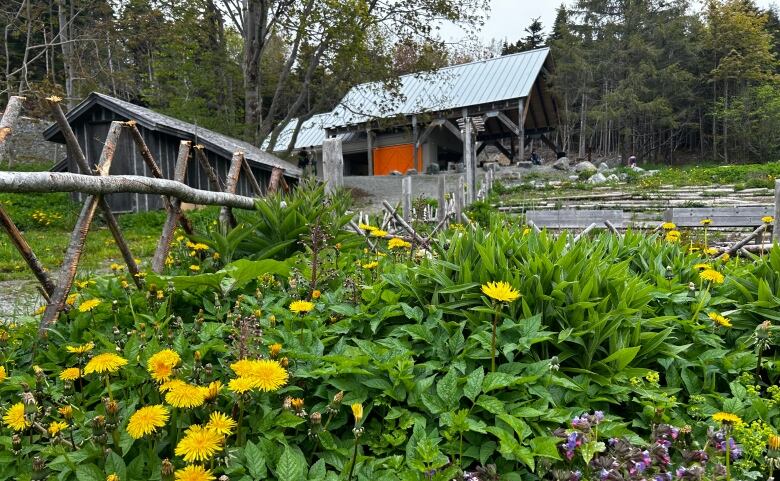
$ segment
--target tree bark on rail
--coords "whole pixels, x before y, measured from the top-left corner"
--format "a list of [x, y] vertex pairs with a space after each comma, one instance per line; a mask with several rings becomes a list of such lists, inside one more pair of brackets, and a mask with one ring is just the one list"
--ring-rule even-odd
[[[156, 273], [162, 272], [167, 258], [175, 229], [180, 220], [181, 213], [180, 206], [181, 201], [174, 198], [171, 201], [171, 208], [168, 212], [158, 246], [153, 257], [152, 266], [152, 270]], [[191, 141], [181, 141], [177, 159], [175, 166], [174, 180], [183, 183], [185, 179], [190, 152], [191, 145]]]
[[[2, 117], [0, 120], [0, 162], [5, 156], [6, 149], [5, 140], [11, 135], [12, 130], [21, 111], [25, 97], [15, 96], [11, 96]], [[8, 168], [10, 169], [12, 163], [10, 157], [8, 160]]]
[[[238, 181], [244, 159], [244, 155], [243, 152], [235, 152], [233, 156], [226, 180], [225, 193], [234, 194], [238, 185]], [[236, 223], [229, 206], [223, 206], [219, 216], [219, 221], [224, 233], [226, 233], [229, 227], [234, 227]]]
[[240, 195], [199, 190], [173, 180], [163, 179], [153, 179], [145, 176], [125, 175], [112, 175], [108, 177], [99, 177], [80, 174], [45, 172], [0, 172], [0, 192], [9, 193], [40, 193], [63, 192], [79, 192], [93, 195], [119, 193], [128, 193], [151, 194], [172, 196], [189, 203], [204, 205], [216, 205], [249, 210], [255, 210], [255, 199]]

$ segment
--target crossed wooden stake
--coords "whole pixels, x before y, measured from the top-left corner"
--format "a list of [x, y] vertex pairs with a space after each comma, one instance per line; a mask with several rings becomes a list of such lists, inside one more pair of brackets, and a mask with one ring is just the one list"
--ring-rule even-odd
[[[120, 229], [116, 219], [103, 195], [88, 195], [75, 225], [55, 284], [27, 242], [6, 211], [0, 206], [0, 223], [41, 285], [41, 293], [48, 303], [39, 327], [39, 335], [43, 336], [65, 308], [66, 300], [72, 286], [90, 227], [95, 213], [99, 209], [121, 253], [136, 286], [140, 289], [143, 285], [138, 266]], [[100, 176], [108, 176], [118, 142], [123, 130], [128, 130], [147, 165], [155, 178], [164, 179], [163, 174], [136, 125], [135, 121], [124, 122], [112, 121], [97, 167], [92, 170], [60, 105], [61, 98], [50, 97], [45, 99], [65, 139], [69, 157], [75, 160], [82, 174]], [[183, 183], [186, 177], [187, 165], [192, 151], [207, 174], [212, 190], [235, 194], [239, 177], [242, 170], [256, 196], [263, 196], [262, 190], [242, 152], [234, 152], [224, 189], [206, 156], [202, 145], [192, 146], [191, 141], [181, 141], [174, 174], [174, 180]], [[162, 196], [167, 215], [159, 243], [152, 260], [152, 270], [157, 273], [162, 271], [169, 252], [176, 226], [180, 225], [187, 234], [193, 234], [192, 225], [181, 210], [181, 202], [178, 198]], [[0, 148], [11, 134], [22, 107], [24, 97], [12, 96], [0, 121]], [[282, 169], [274, 167], [268, 191], [273, 192], [281, 186], [287, 189]], [[230, 207], [223, 206], [220, 213], [220, 222], [224, 232], [236, 224]]]

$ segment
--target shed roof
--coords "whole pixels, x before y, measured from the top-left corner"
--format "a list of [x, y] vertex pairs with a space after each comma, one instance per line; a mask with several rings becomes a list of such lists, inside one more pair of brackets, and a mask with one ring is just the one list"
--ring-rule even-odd
[[353, 87], [331, 114], [325, 126], [329, 128], [360, 124], [374, 119], [441, 111], [528, 97], [550, 53], [549, 47], [445, 68], [429, 72], [401, 76], [398, 93], [391, 92], [380, 82], [366, 83]]
[[[309, 119], [303, 122], [299, 131], [293, 150], [299, 150], [303, 148], [320, 148], [326, 136], [325, 128], [332, 113], [328, 112], [314, 115]], [[298, 118], [290, 120], [279, 134], [274, 151], [279, 152], [286, 150], [298, 121]], [[358, 136], [356, 133], [342, 133], [337, 136], [345, 143], [356, 140]], [[263, 147], [267, 149], [267, 139]]]
[[[72, 122], [95, 105], [100, 105], [114, 111], [148, 129], [162, 132], [184, 139], [190, 139], [204, 145], [208, 149], [228, 158], [235, 152], [239, 151], [243, 152], [247, 160], [256, 164], [272, 168], [277, 167], [285, 170], [285, 174], [289, 176], [300, 176], [302, 172], [298, 167], [246, 142], [177, 119], [120, 99], [96, 92], [92, 92], [87, 98], [67, 113], [68, 122]], [[60, 131], [56, 123], [46, 129], [43, 134], [46, 140], [53, 140]]]

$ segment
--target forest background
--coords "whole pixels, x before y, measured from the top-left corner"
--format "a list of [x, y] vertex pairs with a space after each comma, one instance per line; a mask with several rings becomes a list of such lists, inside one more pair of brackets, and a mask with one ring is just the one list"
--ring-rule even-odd
[[490, 0], [5, 0], [0, 7], [0, 106], [12, 95], [61, 96], [71, 108], [91, 91], [100, 91], [275, 150], [291, 150], [298, 131], [286, 146], [278, 142], [281, 129], [291, 121], [298, 126], [315, 114], [330, 111], [354, 84], [378, 80], [388, 89], [397, 85], [397, 76], [549, 46], [556, 66], [549, 78], [557, 95], [560, 118], [557, 141], [572, 157], [637, 155], [642, 161], [675, 164], [691, 160], [730, 163], [780, 160], [780, 15], [777, 8], [761, 9], [751, 0], [578, 0], [559, 6], [553, 26], [543, 25], [539, 19], [519, 18], [516, 38], [496, 39], [486, 44], [469, 35], [470, 42], [445, 42], [439, 26], [453, 23], [473, 32], [480, 28], [489, 12]]

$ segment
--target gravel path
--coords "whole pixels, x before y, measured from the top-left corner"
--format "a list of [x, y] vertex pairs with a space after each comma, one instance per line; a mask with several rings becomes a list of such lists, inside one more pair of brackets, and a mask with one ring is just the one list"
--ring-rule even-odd
[[4, 281], [0, 282], [0, 320], [12, 320], [22, 316], [32, 314], [42, 302], [40, 295], [36, 289], [34, 281], [15, 280], [13, 281]]

